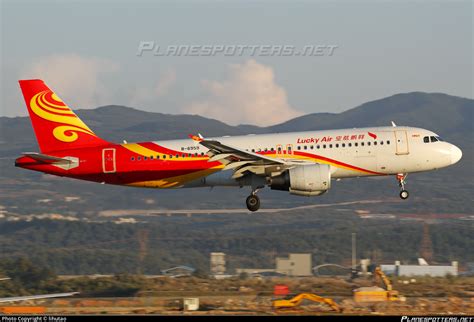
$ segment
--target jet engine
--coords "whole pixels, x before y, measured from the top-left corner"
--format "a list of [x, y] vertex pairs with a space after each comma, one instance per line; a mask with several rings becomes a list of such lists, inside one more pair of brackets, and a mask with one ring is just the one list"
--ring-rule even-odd
[[280, 175], [269, 179], [270, 188], [273, 190], [278, 190], [289, 191], [291, 194], [305, 196], [316, 196], [324, 193], [331, 187], [331, 174], [329, 165], [321, 164], [316, 164], [312, 165], [305, 165], [297, 166], [286, 171]]

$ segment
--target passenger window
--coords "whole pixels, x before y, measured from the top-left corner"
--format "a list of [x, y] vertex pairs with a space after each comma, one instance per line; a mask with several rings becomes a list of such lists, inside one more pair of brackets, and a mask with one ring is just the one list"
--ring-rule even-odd
[[179, 156], [178, 154], [175, 155], [177, 159]]
[[254, 153], [255, 151], [255, 149], [253, 149], [250, 151]]
[[143, 159], [146, 160], [148, 159], [145, 155]]
[[169, 155], [169, 158], [172, 159], [173, 155]]
[[300, 150], [301, 150], [301, 146], [297, 146], [297, 149]]
[[133, 157], [131, 157], [131, 161], [134, 161], [136, 159]]
[[383, 141], [380, 141], [380, 145], [383, 145]]
[[388, 141], [387, 139], [386, 144], [389, 145], [390, 143], [389, 139]]
[[163, 159], [166, 159], [166, 155], [163, 155]]
[[158, 155], [157, 154], [156, 159], [160, 159], [160, 156]]
[[204, 156], [204, 154], [205, 153], [201, 152], [201, 156]]
[[348, 143], [348, 147], [352, 147], [352, 143]]
[[370, 146], [371, 144], [370, 140], [368, 143], [367, 141], [367, 145]]
[[137, 157], [137, 160], [140, 161], [141, 161], [141, 157]]
[[320, 149], [320, 145], [317, 145], [316, 148], [319, 149]]
[[326, 147], [325, 143], [323, 146], [323, 149], [327, 148]]
[[355, 141], [354, 146], [357, 147], [358, 145], [357, 141], [356, 143]]
[[378, 145], [377, 144], [377, 141], [374, 141], [374, 146]]
[[361, 142], [361, 146], [364, 146], [364, 142]]
[[345, 147], [345, 143], [342, 143], [342, 147]]
[[155, 158], [152, 156], [150, 156], [150, 159], [153, 160]]
[[329, 144], [329, 148], [332, 148], [333, 147], [332, 144]]
[[307, 146], [304, 146], [304, 150], [307, 150]]
[[339, 144], [335, 144], [335, 147], [338, 148], [339, 148]]
[[314, 146], [310, 146], [310, 149], [313, 150], [314, 148]]

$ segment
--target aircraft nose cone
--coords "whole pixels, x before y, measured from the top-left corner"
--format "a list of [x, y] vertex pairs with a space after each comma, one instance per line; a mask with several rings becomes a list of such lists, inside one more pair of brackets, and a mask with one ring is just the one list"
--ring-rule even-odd
[[453, 145], [451, 147], [451, 164], [454, 164], [458, 162], [462, 157], [462, 151], [457, 147]]

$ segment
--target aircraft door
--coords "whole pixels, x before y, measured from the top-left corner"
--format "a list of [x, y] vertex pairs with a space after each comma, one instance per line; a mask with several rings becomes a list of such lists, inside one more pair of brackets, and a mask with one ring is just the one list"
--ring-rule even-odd
[[393, 132], [395, 133], [396, 152], [396, 155], [404, 155], [409, 154], [409, 150], [408, 141], [407, 131], [403, 130], [397, 130]]
[[112, 148], [102, 149], [102, 159], [103, 173], [115, 173], [116, 171], [116, 149]]

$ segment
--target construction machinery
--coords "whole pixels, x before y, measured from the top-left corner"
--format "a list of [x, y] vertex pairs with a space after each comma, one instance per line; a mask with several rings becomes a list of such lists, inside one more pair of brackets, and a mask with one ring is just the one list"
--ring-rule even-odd
[[339, 313], [343, 310], [331, 299], [322, 297], [314, 294], [308, 293], [302, 293], [297, 295], [290, 299], [281, 299], [273, 300], [273, 305], [272, 303], [274, 309], [285, 309], [298, 307], [304, 300], [307, 300], [319, 303], [324, 303], [331, 307], [334, 311]]
[[399, 295], [398, 291], [394, 290], [392, 285], [386, 274], [382, 271], [380, 267], [376, 267], [374, 271], [374, 275], [376, 279], [380, 279], [383, 282], [385, 289], [376, 286], [372, 287], [362, 287], [354, 290], [354, 300], [357, 302], [365, 302], [388, 301], [405, 301], [405, 297]]

